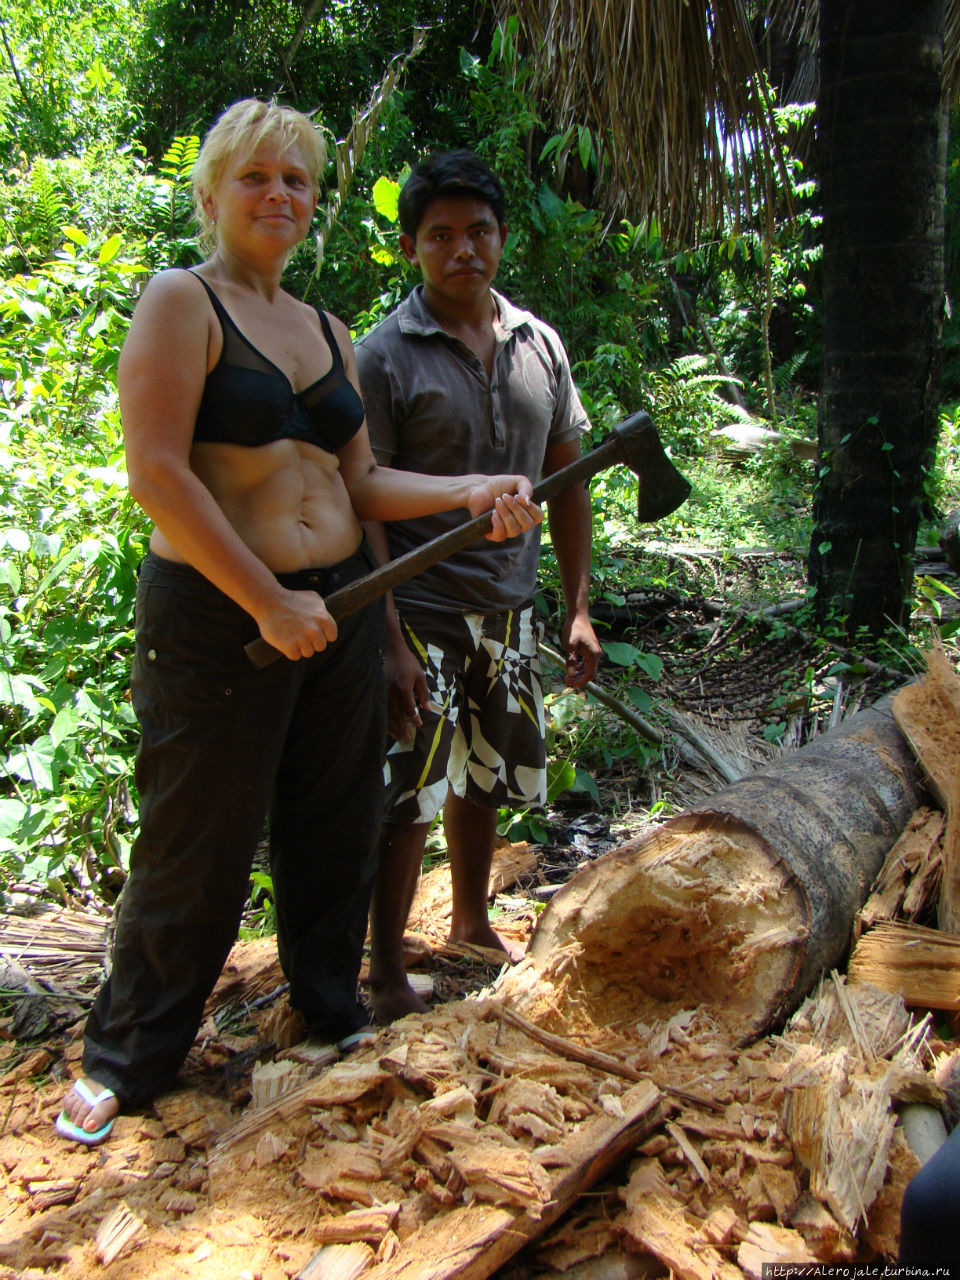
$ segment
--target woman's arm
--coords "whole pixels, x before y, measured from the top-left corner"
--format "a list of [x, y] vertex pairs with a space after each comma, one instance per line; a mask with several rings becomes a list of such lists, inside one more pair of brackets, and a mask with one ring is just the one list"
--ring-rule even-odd
[[[469, 474], [460, 476], [433, 476], [380, 466], [373, 457], [365, 423], [359, 431], [338, 453], [341, 473], [353, 506], [360, 520], [401, 520], [463, 507], [473, 516], [493, 508], [493, 527], [487, 537], [493, 541], [500, 541], [526, 531], [543, 520], [543, 512], [531, 499], [533, 483], [526, 476]], [[349, 379], [360, 392], [355, 358], [348, 331], [336, 317], [330, 316]]]
[[130, 492], [171, 545], [190, 564], [253, 616], [264, 638], [290, 658], [307, 657], [336, 637], [336, 626], [315, 592], [290, 592], [281, 587], [272, 572], [243, 542], [189, 464], [194, 426], [210, 361], [211, 311], [200, 284], [183, 271], [164, 272], [149, 283], [137, 307], [119, 360], [118, 379]]

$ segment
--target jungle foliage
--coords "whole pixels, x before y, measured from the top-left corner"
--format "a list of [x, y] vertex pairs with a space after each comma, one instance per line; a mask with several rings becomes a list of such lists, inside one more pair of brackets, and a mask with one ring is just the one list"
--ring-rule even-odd
[[[808, 536], [812, 465], [796, 461], [788, 441], [813, 438], [818, 374], [819, 240], [816, 174], [796, 143], [810, 122], [810, 106], [785, 105], [776, 115], [787, 165], [773, 229], [746, 224], [669, 251], [654, 218], [605, 218], [595, 198], [600, 140], [582, 128], [555, 135], [537, 104], [511, 28], [495, 29], [488, 13], [443, 0], [342, 1], [323, 7], [262, 0], [255, 5], [206, 0], [187, 6], [163, 0], [0, 0], [0, 464], [0, 891], [30, 881], [67, 896], [79, 889], [109, 898], [119, 889], [136, 826], [132, 768], [136, 731], [127, 691], [136, 572], [148, 529], [126, 490], [115, 378], [117, 355], [142, 281], [156, 269], [195, 262], [188, 184], [201, 132], [218, 110], [239, 96], [273, 94], [317, 115], [339, 139], [394, 55], [409, 49], [415, 23], [431, 27], [425, 47], [385, 106], [318, 268], [312, 246], [304, 245], [289, 266], [288, 288], [344, 317], [360, 333], [384, 315], [414, 282], [397, 246], [396, 193], [409, 159], [429, 147], [471, 145], [501, 173], [508, 191], [509, 240], [498, 287], [554, 324], [566, 343], [597, 438], [630, 411], [650, 410], [675, 458], [695, 483], [695, 497], [657, 530], [664, 540], [799, 547]], [[597, 594], [615, 602], [652, 568], [630, 552], [640, 539], [629, 479], [610, 472], [594, 483]], [[716, 431], [727, 425], [777, 425], [786, 439], [737, 471], [718, 472]], [[957, 499], [958, 414], [945, 416], [945, 450], [930, 493], [942, 503]], [[656, 681], [650, 657], [623, 645], [608, 654], [629, 689]], [[590, 785], [568, 753], [553, 766], [556, 785]], [[547, 541], [543, 561], [545, 600], [556, 585]], [[642, 764], [645, 748], [635, 743], [600, 749], [633, 751]]]

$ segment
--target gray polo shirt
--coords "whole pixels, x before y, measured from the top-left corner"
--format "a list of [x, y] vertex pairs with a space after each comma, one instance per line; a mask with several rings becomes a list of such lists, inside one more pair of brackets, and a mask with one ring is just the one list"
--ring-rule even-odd
[[[494, 326], [497, 341], [492, 378], [472, 349], [440, 328], [427, 308], [418, 285], [394, 311], [355, 344], [360, 380], [372, 447], [379, 462], [401, 469], [435, 474], [522, 473], [538, 481], [547, 445], [575, 439], [590, 426], [573, 382], [566, 353], [555, 330], [493, 291], [498, 313]], [[522, 605], [535, 591], [540, 528], [499, 545], [482, 540], [402, 584], [395, 596], [448, 611], [493, 613]], [[397, 557], [469, 518], [466, 510], [385, 525], [392, 557]]]

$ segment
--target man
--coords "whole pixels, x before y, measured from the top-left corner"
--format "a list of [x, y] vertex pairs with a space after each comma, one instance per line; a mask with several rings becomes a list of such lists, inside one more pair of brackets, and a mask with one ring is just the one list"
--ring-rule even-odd
[[[508, 545], [474, 544], [403, 584], [388, 612], [389, 747], [386, 766], [386, 810], [371, 915], [371, 991], [375, 1016], [382, 1024], [425, 1007], [408, 984], [402, 954], [403, 932], [418, 880], [428, 829], [442, 807], [453, 885], [450, 939], [499, 949], [511, 960], [520, 957], [490, 926], [486, 903], [499, 808], [533, 805], [545, 801], [544, 719], [533, 606], [540, 534], [534, 529]], [[458, 150], [429, 157], [415, 166], [398, 199], [402, 253], [421, 271], [422, 283], [356, 347], [370, 437], [378, 461], [398, 468], [459, 473], [513, 471], [535, 477], [552, 473], [580, 456], [580, 437], [589, 425], [572, 380], [566, 354], [556, 333], [533, 315], [514, 306], [491, 288], [505, 243], [504, 194], [498, 178], [472, 153]], [[587, 612], [592, 515], [586, 485], [577, 485], [550, 501], [548, 517], [565, 600], [566, 683], [575, 689], [594, 677], [601, 651]], [[441, 515], [369, 530], [378, 554], [395, 558], [459, 522]]]

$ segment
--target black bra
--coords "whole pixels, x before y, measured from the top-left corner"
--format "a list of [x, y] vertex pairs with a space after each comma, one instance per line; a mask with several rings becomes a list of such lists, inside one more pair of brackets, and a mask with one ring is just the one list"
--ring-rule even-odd
[[324, 312], [317, 308], [321, 326], [332, 357], [332, 369], [304, 390], [295, 393], [288, 377], [244, 337], [209, 284], [197, 274], [208, 295], [222, 327], [223, 347], [217, 364], [207, 377], [194, 429], [194, 441], [226, 443], [255, 447], [283, 439], [300, 440], [333, 453], [355, 435], [365, 418], [361, 398], [347, 376], [340, 350]]

